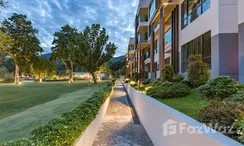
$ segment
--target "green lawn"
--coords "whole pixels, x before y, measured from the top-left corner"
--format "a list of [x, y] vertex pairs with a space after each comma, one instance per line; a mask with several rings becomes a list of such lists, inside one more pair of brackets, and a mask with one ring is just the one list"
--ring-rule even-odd
[[208, 102], [201, 99], [199, 94], [198, 92], [193, 90], [188, 96], [184, 97], [175, 98], [167, 99], [158, 99], [158, 100], [171, 107], [193, 118], [197, 120], [198, 115], [200, 110], [205, 106], [209, 103]]
[[64, 113], [70, 111], [78, 106], [84, 101], [90, 97], [95, 92], [101, 89], [106, 86], [106, 83], [104, 82], [88, 87], [88, 82], [84, 81], [78, 81], [73, 84], [68, 84], [65, 82], [43, 83], [40, 84], [36, 83], [23, 83], [23, 85], [17, 86], [10, 84], [1, 84], [0, 87], [0, 141], [7, 141], [12, 140], [16, 138], [24, 137], [28, 136], [30, 131], [39, 125], [43, 124], [53, 118], [58, 118]]

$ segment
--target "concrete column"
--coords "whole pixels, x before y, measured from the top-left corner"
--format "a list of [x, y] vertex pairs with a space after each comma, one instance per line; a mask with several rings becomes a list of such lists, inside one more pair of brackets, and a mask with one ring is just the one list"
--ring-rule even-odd
[[215, 8], [218, 8], [218, 25], [217, 34], [212, 35], [211, 42], [211, 56], [212, 60], [211, 61], [212, 63], [211, 74], [213, 78], [224, 75], [229, 76], [237, 80], [238, 80], [239, 77], [238, 72], [239, 72], [238, 67], [238, 20], [237, 16], [238, 14], [238, 5], [237, 1], [233, 0], [218, 0], [218, 6]]
[[239, 51], [238, 49], [239, 53], [239, 79], [240, 83], [244, 84], [244, 0], [238, 0], [238, 30], [239, 46]]
[[155, 56], [154, 51], [154, 34], [153, 25], [149, 26], [151, 27], [151, 35], [150, 50], [150, 59], [151, 57], [150, 61], [151, 59], [150, 66], [150, 72], [151, 78], [150, 76], [151, 79], [155, 78], [155, 74], [154, 61], [154, 54]]
[[164, 12], [164, 8], [163, 6], [160, 10], [160, 28], [159, 43], [159, 47], [158, 49], [159, 53], [158, 51], [159, 55], [159, 70], [160, 72], [163, 68], [165, 64], [165, 46], [164, 42], [165, 32], [165, 23]]

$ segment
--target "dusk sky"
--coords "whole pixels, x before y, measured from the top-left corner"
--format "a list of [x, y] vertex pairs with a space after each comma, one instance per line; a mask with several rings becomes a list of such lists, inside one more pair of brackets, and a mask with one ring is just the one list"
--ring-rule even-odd
[[118, 47], [118, 49], [115, 56], [125, 55], [128, 44], [129, 38], [134, 35], [134, 21], [136, 10], [138, 4], [138, 0], [7, 0], [8, 4], [6, 9], [2, 9], [0, 15], [1, 15], [0, 20], [10, 17], [14, 13], [19, 13], [27, 15], [28, 19], [32, 21], [34, 28], [38, 29], [39, 31], [38, 37], [41, 42], [41, 46], [45, 51], [43, 54], [51, 52], [50, 47], [51, 49], [53, 38], [53, 34], [57, 31], [59, 31], [61, 26], [68, 24], [76, 28], [81, 31], [87, 26], [93, 24], [100, 24], [106, 29], [111, 41], [115, 43]]

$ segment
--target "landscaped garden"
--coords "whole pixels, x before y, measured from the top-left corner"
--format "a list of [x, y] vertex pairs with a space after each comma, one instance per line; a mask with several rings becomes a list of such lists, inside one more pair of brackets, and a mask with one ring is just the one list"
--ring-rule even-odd
[[[50, 51], [49, 55], [43, 55], [44, 50], [38, 37], [38, 30], [33, 27], [32, 21], [28, 19], [26, 15], [14, 13], [8, 18], [3, 18], [0, 27], [0, 124], [0, 145], [20, 146], [33, 145], [73, 145], [75, 141], [95, 118], [101, 106], [105, 100], [110, 94], [114, 82], [110, 83], [100, 80], [100, 73], [103, 72], [103, 79], [108, 79], [112, 74], [107, 62], [112, 59], [117, 48], [115, 44], [110, 41], [105, 29], [98, 24], [94, 24], [86, 27], [81, 31], [67, 24], [60, 28], [61, 29], [53, 34], [52, 46], [46, 51]], [[5, 7], [6, 3], [0, 0], [0, 7]], [[76, 77], [74, 72], [79, 72]], [[86, 77], [80, 77], [86, 73]]]
[[[23, 84], [23, 87], [14, 87], [10, 93], [11, 85], [1, 85], [6, 89], [8, 88], [10, 98], [2, 100], [0, 104], [8, 103], [13, 113], [9, 112], [8, 116], [0, 120], [0, 141], [6, 141], [13, 140], [8, 143], [2, 143], [2, 145], [26, 145], [33, 144], [46, 145], [51, 144], [68, 145], [72, 145], [82, 132], [96, 116], [98, 111], [105, 100], [110, 95], [112, 84], [107, 82], [103, 82], [92, 86], [88, 86], [87, 82], [83, 81], [72, 84], [68, 84], [63, 82], [55, 83], [44, 83], [42, 89], [41, 85], [34, 83]], [[48, 95], [48, 92], [45, 93], [45, 87], [47, 91], [53, 90], [52, 95]], [[22, 107], [18, 112], [16, 104]], [[24, 98], [30, 99], [28, 101]], [[46, 88], [50, 87], [50, 89]], [[29, 89], [29, 91], [25, 90]]]
[[[207, 65], [202, 61], [202, 57], [199, 55], [194, 55], [189, 58], [188, 63], [187, 76], [185, 77], [181, 75], [175, 75], [172, 65], [166, 65], [161, 72], [161, 79], [156, 79], [150, 80], [146, 78], [144, 72], [135, 75], [130, 79], [126, 79], [125, 82], [129, 83], [133, 87], [156, 99], [173, 108], [209, 126], [211, 126], [220, 132], [244, 144], [244, 90], [243, 86], [233, 79], [224, 75], [214, 79], [210, 79], [210, 74]], [[224, 127], [228, 128], [225, 132], [223, 128]], [[230, 133], [229, 130], [233, 130]]]

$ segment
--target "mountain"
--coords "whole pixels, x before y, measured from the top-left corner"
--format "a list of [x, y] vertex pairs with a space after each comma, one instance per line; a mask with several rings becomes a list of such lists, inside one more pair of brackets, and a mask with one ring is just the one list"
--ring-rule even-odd
[[118, 57], [114, 57], [109, 61], [112, 62], [117, 62], [122, 60], [125, 59], [125, 55], [123, 55]]
[[48, 59], [50, 59], [50, 58], [52, 54], [50, 53], [45, 54], [41, 55], [44, 56]]

